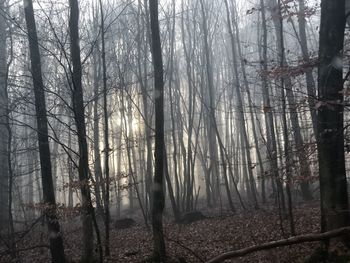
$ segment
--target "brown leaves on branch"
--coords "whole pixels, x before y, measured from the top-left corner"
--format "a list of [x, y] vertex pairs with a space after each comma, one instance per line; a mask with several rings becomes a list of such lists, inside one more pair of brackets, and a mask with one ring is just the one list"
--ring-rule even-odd
[[273, 67], [269, 70], [265, 71], [261, 71], [260, 74], [262, 76], [267, 76], [272, 79], [279, 79], [282, 77], [296, 77], [305, 74], [306, 71], [314, 68], [318, 64], [318, 60], [317, 58], [313, 58], [309, 60], [311, 61], [301, 61], [301, 63], [295, 66], [282, 67], [276, 66]]
[[79, 203], [77, 204], [73, 207], [66, 206], [65, 204], [56, 204], [56, 206], [46, 203], [40, 202], [42, 203], [30, 203], [24, 204], [25, 209], [30, 209], [34, 210], [39, 211], [40, 215], [44, 213], [50, 216], [51, 215], [53, 215], [49, 213], [55, 213], [58, 217], [62, 219], [71, 218], [80, 215], [82, 211], [81, 205]]
[[[299, 17], [300, 13], [295, 2], [295, 0], [283, 0], [281, 4], [281, 8], [282, 18], [287, 20], [287, 22], [291, 22], [293, 17]], [[312, 6], [305, 6], [303, 17], [308, 18], [316, 14], [319, 8], [319, 6], [317, 3]], [[261, 8], [259, 8], [253, 7], [253, 8], [246, 10], [246, 15], [251, 15], [257, 12], [260, 12]]]

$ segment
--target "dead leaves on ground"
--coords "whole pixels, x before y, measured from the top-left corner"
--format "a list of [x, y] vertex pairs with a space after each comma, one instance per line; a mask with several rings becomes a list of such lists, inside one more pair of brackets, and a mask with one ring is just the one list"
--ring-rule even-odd
[[[242, 212], [236, 215], [232, 215], [227, 212], [224, 216], [219, 216], [217, 212], [203, 211], [210, 218], [186, 225], [173, 224], [172, 219], [165, 219], [165, 238], [167, 246], [167, 252], [172, 262], [201, 262], [229, 250], [237, 249], [283, 238], [288, 236], [288, 221], [280, 222], [276, 209], [266, 208], [256, 211]], [[111, 256], [104, 262], [143, 262], [152, 255], [152, 234], [141, 224], [131, 228], [119, 230], [112, 229], [110, 234]], [[231, 262], [302, 262], [318, 244], [302, 244], [289, 247], [255, 253]], [[66, 255], [71, 262], [79, 262], [82, 246], [82, 237], [79, 219], [72, 220], [62, 223]], [[308, 204], [295, 209], [295, 213], [297, 234], [319, 232], [319, 210], [317, 204]], [[20, 252], [23, 262], [49, 262], [49, 254], [47, 249], [35, 249], [35, 250]], [[33, 246], [47, 240], [45, 228], [38, 229], [22, 243], [20, 247]], [[9, 258], [1, 257], [0, 262], [8, 262]], [[283, 225], [283, 233], [280, 229]]]

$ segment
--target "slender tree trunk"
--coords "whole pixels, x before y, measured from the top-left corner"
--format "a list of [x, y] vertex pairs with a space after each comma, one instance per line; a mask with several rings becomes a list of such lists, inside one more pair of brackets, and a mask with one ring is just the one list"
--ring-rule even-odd
[[[283, 137], [284, 143], [284, 147], [286, 178], [286, 189], [288, 204], [289, 219], [290, 223], [291, 234], [295, 236], [295, 228], [293, 215], [292, 202], [291, 190], [292, 186], [292, 172], [289, 142], [288, 128], [287, 124], [286, 105], [284, 85], [284, 79], [285, 78], [281, 77], [281, 85], [282, 117], [281, 115], [282, 121]], [[279, 34], [281, 45], [282, 50], [280, 60], [280, 67], [283, 67], [285, 58], [284, 55], [284, 49], [283, 26], [283, 20], [281, 10], [281, 2], [282, 1], [278, 0], [278, 11], [280, 22], [280, 34]]]
[[[184, 158], [184, 165], [187, 165], [183, 168], [185, 169], [184, 176], [185, 182], [190, 176], [190, 162], [186, 163], [186, 160], [190, 161], [192, 154], [192, 142], [193, 126], [195, 107], [196, 96], [195, 95], [195, 88], [194, 79], [192, 75], [193, 68], [191, 58], [193, 54], [192, 41], [191, 36], [192, 36], [190, 31], [188, 31], [189, 36], [188, 45], [186, 41], [185, 30], [185, 24], [186, 22], [184, 18], [184, 14], [185, 12], [184, 7], [183, 0], [181, 2], [181, 33], [182, 37], [181, 38], [185, 56], [186, 66], [187, 83], [188, 89], [188, 99], [189, 103], [188, 110], [188, 135], [187, 154], [187, 158]], [[207, 170], [209, 169], [203, 168], [206, 169], [205, 174], [206, 194], [207, 204], [208, 208], [212, 206], [212, 199], [210, 186], [210, 171]], [[180, 134], [182, 135], [182, 131]]]
[[[68, 155], [67, 159], [68, 171], [68, 206], [69, 208], [73, 208], [74, 203], [73, 200], [73, 186], [74, 176], [73, 165], [72, 160], [71, 160]], [[71, 130], [69, 130], [68, 133], [68, 147], [70, 150], [72, 146], [71, 137]]]
[[225, 0], [225, 4], [227, 17], [227, 25], [229, 32], [231, 43], [233, 65], [234, 79], [235, 77], [234, 87], [236, 92], [237, 104], [239, 112], [240, 123], [242, 135], [244, 141], [245, 153], [247, 161], [247, 166], [249, 177], [249, 184], [250, 192], [252, 195], [253, 201], [255, 208], [258, 208], [258, 203], [257, 198], [256, 187], [254, 178], [252, 170], [252, 164], [250, 152], [250, 148], [248, 136], [245, 124], [245, 118], [243, 110], [243, 102], [240, 89], [241, 86], [239, 80], [236, 43], [234, 38], [234, 34], [232, 29], [229, 9], [227, 0]]
[[[96, 204], [97, 210], [97, 214], [103, 214], [101, 196], [101, 189], [102, 191], [102, 197], [104, 201], [105, 195], [105, 188], [103, 182], [102, 170], [101, 165], [100, 142], [99, 119], [98, 104], [99, 106], [99, 85], [101, 73], [101, 69], [100, 65], [101, 65], [97, 50], [95, 48], [92, 55], [93, 61], [93, 76], [94, 96], [94, 100], [93, 111], [94, 115], [93, 130], [93, 135], [94, 141], [93, 145], [94, 161], [95, 187]], [[98, 32], [98, 26], [97, 15], [94, 15], [94, 28], [95, 32]]]
[[108, 112], [107, 89], [107, 76], [105, 42], [105, 36], [104, 15], [103, 8], [101, 0], [99, 0], [100, 10], [100, 16], [101, 36], [102, 52], [101, 56], [102, 60], [102, 65], [103, 87], [103, 98], [104, 126], [104, 143], [105, 141], [104, 150], [104, 154], [105, 158], [104, 162], [105, 176], [105, 194], [104, 198], [105, 218], [105, 255], [108, 256], [110, 255], [109, 242], [110, 223], [109, 196], [110, 189], [109, 160], [109, 153], [110, 149], [109, 142], [109, 133], [108, 126], [109, 128]]
[[[137, 19], [138, 30], [137, 53], [138, 57], [137, 61], [138, 73], [138, 79], [140, 84], [142, 99], [144, 119], [145, 125], [146, 147], [146, 165], [145, 186], [145, 190], [146, 194], [145, 199], [145, 211], [148, 216], [149, 210], [149, 203], [151, 199], [152, 171], [152, 138], [151, 136], [152, 132], [150, 127], [151, 123], [151, 117], [149, 111], [148, 91], [147, 70], [147, 59], [144, 59], [142, 68], [141, 59], [143, 55], [141, 51], [142, 51], [142, 43], [148, 45], [149, 39], [149, 17], [147, 4], [147, 0], [144, 0], [145, 16], [145, 21], [141, 20], [142, 9], [142, 5], [141, 0], [139, 0], [138, 5], [138, 21]], [[146, 26], [141, 28], [141, 24], [145, 22]]]
[[[175, 220], [175, 222], [179, 222], [180, 220], [180, 212], [176, 203], [173, 189], [172, 185], [168, 168], [168, 163], [167, 158], [164, 158], [166, 172], [165, 170], [165, 176], [166, 182], [168, 187], [169, 197], [171, 204]], [[165, 151], [164, 156], [167, 156], [166, 152]]]
[[41, 69], [41, 61], [34, 14], [32, 0], [26, 0], [24, 3], [24, 8], [26, 24], [28, 32], [28, 38], [30, 50], [31, 63], [31, 67], [34, 89], [35, 105], [37, 124], [37, 131], [39, 146], [40, 163], [41, 169], [43, 193], [44, 202], [48, 205], [45, 214], [48, 226], [50, 243], [50, 249], [52, 258], [52, 262], [65, 262], [63, 242], [60, 230], [60, 227], [57, 216], [56, 205], [53, 183], [51, 161], [48, 134], [48, 124], [45, 98], [44, 87]]
[[264, 203], [266, 202], [265, 187], [264, 169], [261, 155], [260, 150], [257, 134], [255, 124], [253, 108], [253, 104], [249, 85], [246, 72], [241, 46], [239, 28], [237, 21], [237, 16], [235, 10], [233, 10], [233, 22], [236, 34], [235, 34], [237, 41], [237, 47], [238, 55], [240, 59], [241, 68], [243, 75], [243, 79], [245, 90], [247, 93], [247, 97], [249, 106], [251, 121], [253, 136], [256, 151], [256, 155], [258, 160], [260, 170], [260, 174], [262, 186], [262, 202]]
[[212, 185], [215, 195], [220, 191], [219, 187], [219, 180], [220, 174], [219, 175], [218, 157], [218, 153], [216, 136], [214, 126], [216, 122], [215, 103], [215, 92], [214, 85], [212, 64], [211, 57], [211, 52], [209, 44], [209, 39], [208, 24], [206, 10], [204, 4], [204, 0], [200, 0], [200, 6], [202, 18], [203, 35], [204, 47], [204, 53], [206, 65], [205, 70], [206, 70], [207, 84], [207, 89], [205, 97], [206, 108], [208, 112], [208, 120], [207, 125], [209, 141], [210, 162], [210, 166], [212, 177], [217, 183]]
[[[289, 104], [290, 110], [289, 112], [293, 131], [293, 135], [297, 151], [296, 152], [300, 165], [300, 169], [302, 177], [309, 178], [311, 177], [310, 167], [307, 161], [307, 158], [304, 146], [304, 142], [301, 133], [298, 114], [297, 110], [297, 106], [293, 90], [292, 81], [289, 75], [283, 76], [286, 92], [286, 96]], [[277, 40], [277, 50], [279, 57], [285, 56], [285, 52], [283, 46], [280, 35], [284, 33], [281, 30], [282, 25], [278, 15], [279, 6], [276, 0], [268, 0], [270, 11], [272, 16], [272, 20], [274, 24], [275, 32]], [[305, 201], [312, 199], [312, 196], [308, 180], [301, 181], [302, 196]], [[286, 59], [284, 59], [284, 64], [282, 68], [288, 68], [288, 64]]]
[[[317, 136], [317, 118], [315, 102], [316, 100], [316, 85], [314, 80], [312, 67], [307, 67], [305, 72], [306, 80], [306, 85], [308, 96], [308, 104], [309, 104], [313, 130], [315, 136]], [[298, 0], [299, 6], [298, 20], [299, 30], [300, 43], [302, 54], [303, 59], [305, 63], [310, 63], [310, 59], [308, 47], [307, 36], [306, 32], [305, 5], [305, 0]]]
[[285, 210], [285, 204], [283, 191], [283, 187], [280, 176], [278, 171], [277, 152], [276, 134], [274, 126], [274, 119], [273, 110], [271, 106], [270, 99], [270, 95], [268, 82], [267, 75], [268, 68], [267, 61], [268, 63], [267, 50], [268, 49], [267, 42], [267, 26], [265, 5], [264, 0], [260, 0], [260, 6], [262, 22], [262, 28], [263, 32], [262, 37], [263, 38], [262, 51], [260, 48], [259, 52], [261, 57], [261, 77], [262, 81], [263, 101], [264, 102], [263, 107], [265, 118], [265, 123], [267, 135], [267, 153], [270, 164], [270, 166], [272, 177], [272, 187], [274, 190], [274, 181], [277, 187], [276, 192], [279, 192], [278, 196], [280, 197], [278, 201], [281, 205], [282, 209]]
[[[173, 0], [172, 3], [172, 20], [171, 29], [169, 25], [169, 29], [173, 32], [171, 33], [170, 48], [170, 56], [169, 79], [169, 85], [168, 83], [169, 88], [170, 110], [171, 117], [172, 131], [171, 136], [172, 134], [173, 150], [174, 173], [175, 182], [176, 196], [176, 206], [177, 206], [176, 210], [178, 210], [178, 207], [180, 203], [179, 184], [178, 174], [177, 151], [176, 130], [175, 115], [174, 113], [173, 94], [172, 86], [173, 82], [174, 60], [174, 55], [175, 33], [175, 21], [176, 21], [175, 17], [176, 13], [175, 7], [175, 0]], [[191, 140], [191, 138], [188, 139]]]
[[116, 199], [117, 218], [120, 218], [121, 212], [121, 189], [121, 166], [122, 153], [121, 149], [122, 141], [122, 120], [120, 120], [120, 126], [119, 124], [120, 129], [118, 137], [118, 141], [117, 148], [118, 149], [117, 156], [117, 172], [116, 176], [117, 184], [117, 201]]

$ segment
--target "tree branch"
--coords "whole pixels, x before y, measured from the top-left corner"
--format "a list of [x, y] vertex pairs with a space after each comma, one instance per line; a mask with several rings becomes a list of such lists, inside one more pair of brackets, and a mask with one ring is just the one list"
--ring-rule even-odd
[[241, 249], [224, 253], [207, 261], [206, 263], [217, 263], [222, 262], [228, 259], [234, 258], [241, 257], [254, 252], [275, 248], [308, 242], [312, 242], [324, 240], [344, 235], [350, 234], [350, 227], [345, 227], [322, 233], [318, 233], [312, 234], [301, 235], [285, 239], [270, 242]]

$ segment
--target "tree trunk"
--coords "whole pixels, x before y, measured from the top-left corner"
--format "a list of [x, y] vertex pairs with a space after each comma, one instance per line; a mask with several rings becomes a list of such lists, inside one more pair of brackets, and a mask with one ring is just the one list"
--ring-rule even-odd
[[246, 156], [247, 162], [249, 179], [248, 184], [250, 194], [251, 193], [253, 201], [255, 208], [258, 208], [258, 203], [257, 198], [256, 187], [254, 178], [252, 170], [252, 164], [250, 152], [250, 146], [245, 122], [245, 118], [243, 110], [243, 102], [240, 89], [241, 87], [239, 79], [236, 43], [234, 37], [233, 29], [231, 25], [230, 14], [227, 0], [225, 0], [226, 11], [227, 19], [227, 25], [229, 32], [231, 44], [233, 64], [234, 82], [234, 88], [236, 92], [236, 96], [238, 107], [240, 123], [242, 135], [242, 138], [244, 142], [244, 146], [242, 145], [246, 149], [241, 148]]
[[[145, 16], [145, 21], [142, 21], [141, 17], [142, 11], [142, 4], [140, 0], [138, 2], [138, 17], [137, 24], [138, 28], [137, 49], [137, 69], [138, 67], [137, 75], [141, 90], [142, 101], [145, 126], [146, 146], [146, 163], [145, 186], [145, 211], [148, 216], [150, 210], [148, 209], [151, 198], [152, 172], [152, 142], [151, 133], [152, 133], [150, 125], [151, 125], [151, 119], [149, 111], [148, 90], [147, 92], [148, 86], [147, 75], [148, 69], [147, 64], [147, 58], [142, 61], [141, 60], [142, 57], [148, 57], [142, 54], [142, 44], [148, 45], [149, 35], [148, 36], [149, 26], [149, 17], [147, 4], [147, 0], [144, 0]], [[144, 26], [141, 31], [141, 25], [145, 22], [146, 26], [146, 30], [144, 30]], [[143, 67], [142, 67], [141, 63], [143, 61]]]
[[[292, 126], [293, 134], [294, 139], [296, 148], [296, 154], [298, 158], [300, 165], [300, 172], [302, 177], [309, 178], [311, 177], [310, 167], [308, 163], [303, 140], [300, 127], [297, 109], [297, 106], [293, 90], [293, 87], [291, 77], [287, 75], [283, 76], [286, 92], [286, 96], [289, 104], [290, 110], [289, 112]], [[285, 56], [285, 52], [283, 48], [283, 44], [280, 35], [284, 32], [280, 30], [282, 26], [279, 13], [278, 14], [279, 7], [276, 0], [268, 0], [270, 10], [277, 40], [277, 50], [279, 57]], [[312, 199], [312, 196], [308, 181], [304, 179], [301, 183], [302, 196], [305, 201]], [[286, 59], [284, 59], [284, 63], [282, 68], [288, 68], [288, 64]]]
[[73, 105], [74, 117], [77, 130], [79, 149], [79, 165], [78, 169], [82, 202], [83, 239], [83, 250], [82, 261], [87, 262], [91, 262], [94, 260], [93, 229], [92, 221], [94, 216], [94, 212], [91, 200], [91, 196], [89, 184], [89, 178], [88, 149], [86, 137], [86, 128], [84, 110], [82, 82], [82, 68], [80, 55], [79, 32], [79, 6], [77, 0], [69, 0], [70, 12], [69, 26], [70, 32], [70, 45], [72, 65], [72, 79], [73, 99], [72, 97]]
[[218, 183], [212, 183], [212, 189], [215, 195], [219, 193], [220, 189], [219, 179], [220, 175], [219, 172], [218, 157], [218, 153], [216, 135], [214, 127], [216, 122], [215, 103], [215, 97], [216, 99], [214, 84], [213, 75], [213, 71], [211, 57], [211, 52], [209, 44], [209, 36], [207, 16], [206, 10], [204, 4], [204, 0], [200, 0], [201, 11], [202, 19], [203, 35], [204, 47], [204, 53], [206, 65], [207, 89], [205, 93], [205, 101], [208, 118], [207, 127], [210, 157], [210, 169], [212, 173], [212, 179]]
[[[173, 82], [174, 60], [174, 55], [175, 33], [175, 23], [176, 19], [175, 17], [176, 13], [175, 6], [175, 0], [172, 0], [172, 22], [171, 27], [169, 24], [169, 30], [171, 30], [170, 51], [170, 56], [169, 79], [169, 91], [170, 109], [172, 129], [171, 133], [173, 145], [173, 153], [174, 171], [176, 199], [176, 208], [172, 205], [175, 213], [175, 209], [178, 213], [178, 208], [180, 204], [179, 183], [178, 167], [177, 156], [177, 151], [176, 130], [176, 126], [174, 108], [173, 92], [172, 87]], [[191, 136], [189, 134], [189, 141], [191, 140]], [[168, 183], [171, 183], [170, 179]]]
[[267, 153], [270, 164], [271, 173], [272, 177], [272, 187], [274, 190], [274, 182], [276, 183], [279, 199], [278, 201], [281, 205], [283, 210], [285, 210], [285, 204], [284, 200], [283, 187], [280, 176], [278, 170], [277, 151], [276, 134], [274, 126], [274, 120], [273, 109], [270, 102], [270, 95], [268, 81], [267, 77], [268, 65], [267, 48], [268, 50], [267, 41], [267, 26], [265, 5], [264, 0], [260, 0], [260, 6], [262, 21], [263, 38], [262, 49], [259, 50], [261, 61], [261, 76], [262, 82], [263, 104], [263, 109], [265, 117], [265, 122], [267, 137]]
[[266, 201], [265, 190], [264, 168], [260, 152], [258, 140], [256, 130], [254, 117], [253, 106], [250, 89], [248, 81], [245, 67], [244, 60], [242, 53], [240, 38], [239, 27], [237, 21], [237, 19], [236, 10], [233, 10], [233, 22], [236, 34], [235, 34], [237, 41], [237, 49], [240, 62], [241, 68], [243, 74], [243, 78], [245, 90], [247, 93], [247, 97], [249, 106], [251, 121], [252, 128], [251, 129], [253, 133], [253, 137], [256, 150], [257, 159], [259, 163], [260, 173], [262, 180], [262, 199], [263, 203]]
[[44, 203], [49, 207], [44, 211], [48, 226], [50, 243], [50, 249], [52, 258], [52, 262], [65, 262], [63, 241], [57, 216], [56, 205], [53, 183], [51, 161], [48, 134], [48, 125], [43, 79], [41, 69], [41, 61], [38, 41], [35, 21], [32, 0], [24, 0], [24, 8], [26, 24], [28, 32], [28, 37], [30, 52], [31, 64], [31, 68], [33, 80], [37, 126], [37, 130], [42, 181]]
[[[281, 77], [281, 87], [282, 117], [281, 115], [282, 121], [283, 138], [284, 144], [285, 165], [286, 177], [286, 189], [288, 205], [289, 218], [290, 224], [291, 234], [295, 236], [295, 228], [293, 215], [292, 202], [291, 190], [292, 186], [292, 173], [291, 160], [289, 142], [289, 138], [287, 120], [285, 93], [284, 84], [284, 79], [285, 78]], [[280, 67], [283, 68], [285, 57], [284, 52], [283, 23], [283, 19], [281, 11], [281, 4], [280, 0], [278, 0], [278, 13], [280, 21], [280, 34], [279, 34], [281, 46], [280, 61]]]
[[348, 196], [347, 191], [347, 183], [345, 167], [344, 147], [343, 100], [343, 81], [342, 72], [343, 48], [345, 24], [345, 17], [344, 13], [345, 5], [345, 0], [321, 0], [321, 19], [319, 49], [318, 86], [318, 104], [320, 105], [318, 109], [318, 142], [317, 146], [318, 150], [319, 171], [321, 202], [321, 231], [328, 231], [340, 227], [349, 225], [350, 221]]
[[109, 142], [109, 133], [108, 126], [109, 128], [108, 112], [107, 89], [107, 76], [105, 42], [105, 36], [104, 15], [103, 8], [101, 0], [99, 0], [100, 10], [100, 18], [101, 34], [102, 52], [101, 56], [102, 60], [102, 65], [103, 87], [103, 102], [104, 124], [104, 154], [105, 160], [104, 164], [105, 174], [105, 194], [104, 198], [105, 218], [104, 216], [105, 222], [105, 255], [108, 256], [110, 255], [109, 242], [110, 217], [109, 203], [110, 203], [109, 193], [110, 189], [109, 160], [109, 153], [110, 149]]
[[[8, 229], [8, 221], [9, 209], [8, 205], [9, 191], [9, 172], [8, 161], [9, 148], [8, 150], [9, 133], [7, 125], [8, 119], [8, 104], [7, 81], [7, 61], [6, 38], [6, 24], [5, 15], [1, 13], [0, 18], [0, 106], [0, 135], [1, 133], [0, 142], [0, 172], [1, 170], [0, 179], [0, 211], [2, 211], [0, 214], [0, 231]], [[0, 10], [5, 10], [5, 0], [0, 0]]]
[[[100, 61], [97, 50], [95, 48], [92, 55], [93, 63], [93, 72], [94, 100], [93, 111], [94, 115], [93, 130], [93, 135], [94, 141], [93, 145], [94, 161], [95, 188], [96, 204], [97, 210], [97, 214], [103, 214], [101, 196], [101, 189], [102, 191], [102, 198], [105, 198], [105, 193], [102, 173], [101, 162], [100, 145], [99, 118], [98, 108], [99, 102], [99, 84], [101, 73]], [[98, 30], [98, 22], [94, 15], [94, 30], [97, 34]]]
[[[306, 80], [306, 85], [308, 96], [308, 101], [312, 122], [313, 131], [315, 136], [317, 136], [317, 117], [315, 104], [316, 98], [316, 86], [315, 81], [313, 75], [313, 71], [311, 67], [307, 67], [305, 72]], [[305, 63], [309, 63], [310, 61], [306, 31], [305, 7], [305, 0], [298, 0], [299, 4], [298, 22], [299, 28], [300, 43], [302, 54], [303, 59]]]
[[158, 0], [149, 0], [150, 21], [151, 35], [151, 45], [154, 73], [154, 89], [155, 111], [155, 171], [153, 189], [152, 221], [154, 249], [153, 254], [155, 262], [163, 262], [166, 257], [166, 253], [163, 229], [163, 213], [165, 201], [163, 183], [165, 169], [164, 168], [164, 155], [165, 151], [164, 138], [164, 90], [163, 67], [161, 43], [158, 16]]

